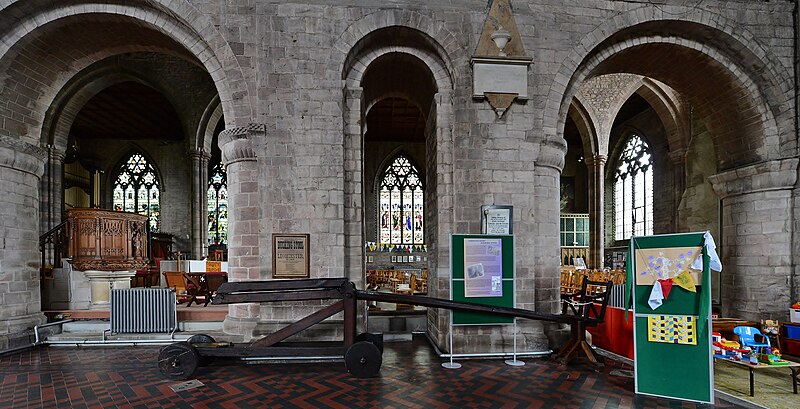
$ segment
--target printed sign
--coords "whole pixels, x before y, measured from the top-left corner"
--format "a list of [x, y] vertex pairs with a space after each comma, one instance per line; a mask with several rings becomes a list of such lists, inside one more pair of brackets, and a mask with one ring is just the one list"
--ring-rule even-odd
[[470, 238], [464, 240], [465, 292], [465, 297], [502, 297], [503, 293], [502, 286], [502, 241], [498, 238], [476, 239]]

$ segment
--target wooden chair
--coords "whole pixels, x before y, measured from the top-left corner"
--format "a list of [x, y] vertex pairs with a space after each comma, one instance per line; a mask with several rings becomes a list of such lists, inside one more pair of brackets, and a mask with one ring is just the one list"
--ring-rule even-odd
[[206, 272], [205, 279], [209, 297], [206, 298], [206, 302], [204, 306], [207, 306], [209, 302], [210, 302], [220, 286], [228, 281], [228, 277], [226, 272]]
[[[571, 338], [560, 350], [556, 358], [564, 364], [568, 364], [581, 350], [593, 365], [597, 366], [598, 371], [603, 369], [603, 363], [586, 339], [586, 327], [596, 326], [603, 323], [606, 310], [610, 296], [610, 291], [614, 284], [610, 281], [593, 281], [584, 276], [580, 292], [573, 295], [562, 295], [562, 314], [575, 316], [576, 320], [571, 325]], [[595, 288], [594, 293], [590, 293], [590, 288]]]
[[174, 288], [176, 291], [176, 302], [183, 302], [186, 298], [186, 283], [182, 272], [174, 272], [165, 271], [163, 274], [165, 278], [167, 288]]
[[199, 273], [182, 273], [186, 283], [186, 289], [189, 300], [186, 307], [188, 307], [195, 303], [199, 305], [202, 298], [205, 308], [211, 301], [213, 296], [221, 285], [227, 281], [227, 272], [203, 272]]
[[186, 291], [189, 298], [187, 305], [188, 308], [194, 302], [200, 304], [199, 298], [203, 298], [206, 306], [210, 299], [207, 284], [204, 278], [205, 273], [183, 273], [183, 276], [186, 282]]

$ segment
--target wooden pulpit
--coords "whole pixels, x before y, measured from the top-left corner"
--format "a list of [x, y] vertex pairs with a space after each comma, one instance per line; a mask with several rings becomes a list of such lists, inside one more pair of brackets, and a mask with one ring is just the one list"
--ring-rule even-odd
[[138, 214], [98, 209], [81, 209], [68, 209], [69, 233], [69, 253], [74, 269], [82, 271], [132, 271], [145, 267], [149, 261], [146, 247], [147, 235], [147, 216]]

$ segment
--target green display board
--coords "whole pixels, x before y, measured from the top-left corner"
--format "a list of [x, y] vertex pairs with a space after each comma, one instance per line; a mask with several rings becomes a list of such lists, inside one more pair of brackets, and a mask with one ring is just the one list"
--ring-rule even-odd
[[[706, 251], [704, 233], [687, 233], [641, 237], [632, 237], [627, 258], [627, 288], [632, 291], [632, 305], [634, 312], [634, 361], [636, 393], [708, 403], [714, 402], [713, 362], [711, 354], [711, 324], [710, 315], [711, 293], [708, 255]], [[667, 265], [670, 271], [665, 277], [673, 277], [676, 271], [688, 270], [689, 258], [702, 257], [702, 271], [693, 293], [674, 284], [663, 304], [653, 309], [648, 303], [654, 284], [641, 285], [655, 270]], [[672, 321], [663, 320], [664, 316], [696, 317], [689, 321], [681, 321], [681, 329], [691, 328], [693, 332], [679, 331]], [[683, 248], [693, 248], [691, 257], [683, 252]], [[695, 341], [695, 345], [676, 342]], [[652, 329], [647, 317], [652, 316]], [[637, 253], [641, 259], [637, 269]], [[680, 341], [671, 340], [680, 334]]]
[[[514, 239], [513, 235], [451, 235], [451, 300], [456, 301], [513, 308], [515, 304], [515, 295], [514, 278], [515, 272]], [[453, 325], [472, 325], [513, 324], [514, 317], [506, 317], [489, 314], [453, 311], [452, 318]]]

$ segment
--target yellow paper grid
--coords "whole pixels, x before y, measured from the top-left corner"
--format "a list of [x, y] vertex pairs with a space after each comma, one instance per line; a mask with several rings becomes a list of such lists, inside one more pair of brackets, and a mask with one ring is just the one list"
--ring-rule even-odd
[[672, 343], [676, 344], [697, 345], [696, 330], [697, 316], [668, 315], [648, 315], [648, 341], [653, 342]]

